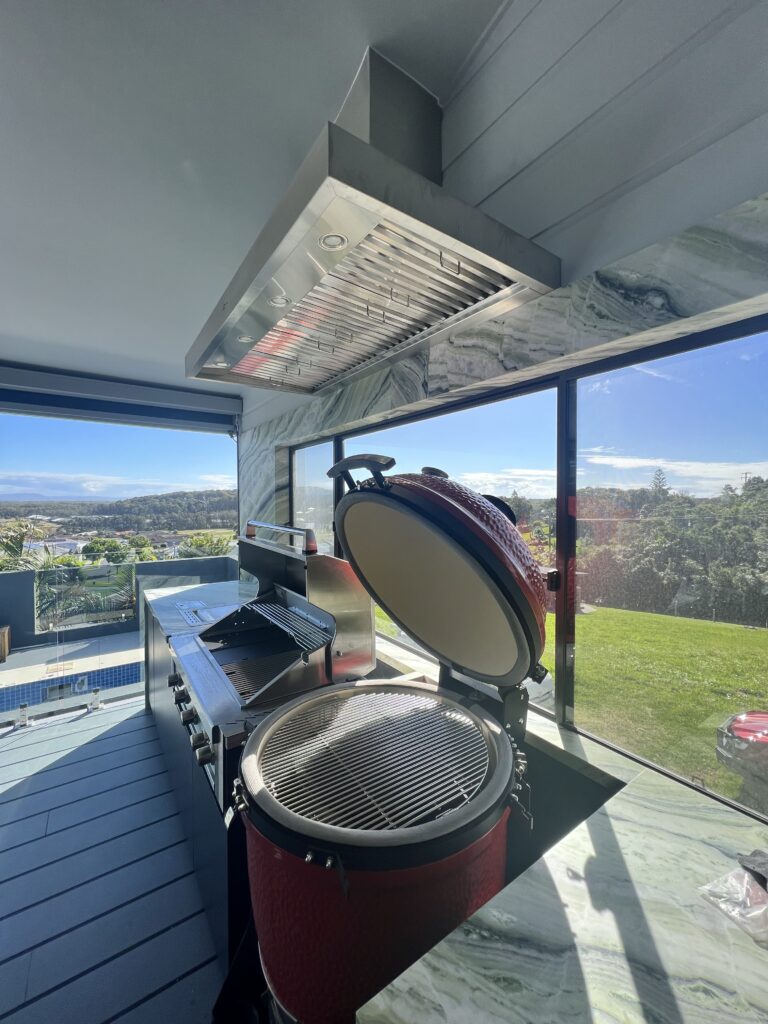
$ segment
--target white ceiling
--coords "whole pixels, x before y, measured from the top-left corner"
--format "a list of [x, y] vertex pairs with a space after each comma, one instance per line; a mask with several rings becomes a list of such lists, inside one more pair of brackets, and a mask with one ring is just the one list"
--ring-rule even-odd
[[465, 59], [497, 9], [496, 0], [122, 0], [2, 0], [0, 18], [0, 359], [177, 385], [184, 384], [183, 357], [324, 122], [335, 117], [367, 45], [374, 45], [440, 97], [447, 95]]

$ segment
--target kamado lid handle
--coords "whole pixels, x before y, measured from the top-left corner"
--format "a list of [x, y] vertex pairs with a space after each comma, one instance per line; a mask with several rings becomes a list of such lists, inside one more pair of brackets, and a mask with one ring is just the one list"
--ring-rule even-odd
[[394, 468], [396, 460], [392, 457], [373, 454], [361, 454], [344, 458], [332, 466], [327, 472], [327, 476], [332, 479], [342, 477], [350, 490], [355, 490], [357, 486], [356, 482], [352, 477], [350, 471], [356, 469], [367, 469], [372, 475], [377, 484], [383, 487], [386, 482], [381, 472]]

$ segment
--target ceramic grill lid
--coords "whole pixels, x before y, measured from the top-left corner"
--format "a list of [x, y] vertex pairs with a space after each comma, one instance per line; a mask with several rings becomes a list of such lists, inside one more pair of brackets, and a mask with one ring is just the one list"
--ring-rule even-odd
[[[534, 673], [545, 642], [546, 590], [543, 573], [500, 500], [485, 497], [454, 481], [441, 471], [427, 468], [420, 474], [382, 475], [394, 466], [394, 459], [375, 455], [361, 455], [342, 460], [329, 470], [329, 477], [343, 477], [349, 489], [336, 508], [335, 527], [346, 557], [371, 596], [403, 630], [453, 671], [501, 687], [515, 686]], [[370, 470], [373, 477], [356, 484], [349, 471], [360, 468]]]

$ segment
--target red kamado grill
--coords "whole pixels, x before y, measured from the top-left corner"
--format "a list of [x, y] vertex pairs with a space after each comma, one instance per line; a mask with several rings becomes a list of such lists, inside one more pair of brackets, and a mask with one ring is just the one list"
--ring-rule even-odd
[[[303, 695], [275, 711], [249, 738], [242, 756], [240, 805], [246, 828], [252, 906], [262, 965], [270, 990], [283, 1015], [306, 1024], [352, 1024], [357, 1009], [504, 886], [510, 807], [521, 804], [525, 759], [517, 745], [524, 732], [527, 693], [520, 685], [528, 676], [540, 677], [546, 602], [544, 578], [501, 501], [476, 494], [435, 470], [384, 478], [394, 459], [368, 455], [341, 460], [328, 474], [343, 477], [349, 490], [336, 507], [336, 530], [350, 564], [375, 601], [410, 635], [441, 661], [440, 685], [394, 680], [337, 684]], [[480, 707], [482, 689], [474, 683], [494, 684], [501, 696], [496, 716]], [[373, 478], [357, 484], [349, 471], [363, 467]]]

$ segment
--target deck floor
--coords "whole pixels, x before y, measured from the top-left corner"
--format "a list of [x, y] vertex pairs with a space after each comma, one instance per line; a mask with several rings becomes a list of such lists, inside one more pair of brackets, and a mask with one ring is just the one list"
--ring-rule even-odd
[[145, 711], [143, 698], [134, 698], [91, 713], [81, 712], [0, 735], [0, 1021], [22, 1024], [53, 1022], [147, 1024], [166, 1021], [206, 1024], [222, 978], [152, 719]]

